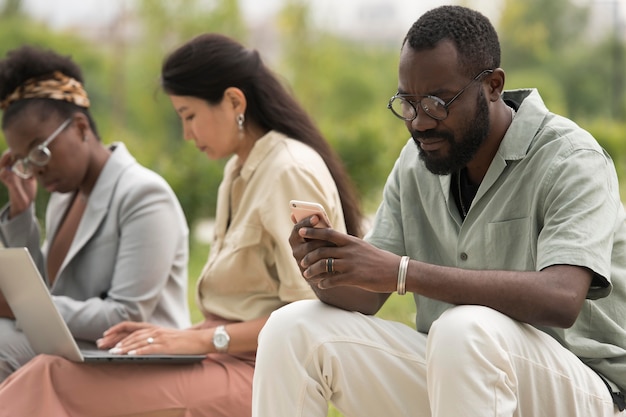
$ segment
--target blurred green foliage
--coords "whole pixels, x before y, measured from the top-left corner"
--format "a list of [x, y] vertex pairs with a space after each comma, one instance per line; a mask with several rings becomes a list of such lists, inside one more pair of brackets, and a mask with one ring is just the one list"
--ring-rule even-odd
[[[71, 56], [83, 69], [95, 119], [104, 142], [123, 141], [140, 162], [160, 173], [169, 181], [179, 198], [191, 225], [199, 219], [214, 216], [217, 187], [222, 177], [223, 161], [211, 161], [182, 139], [180, 123], [167, 98], [159, 89], [158, 78], [163, 57], [179, 44], [202, 32], [214, 31], [223, 33], [250, 45], [258, 34], [246, 26], [237, 0], [139, 0], [96, 40], [70, 30], [54, 30], [24, 14], [20, 0], [0, 0], [0, 57], [9, 50], [24, 44], [43, 46]], [[401, 38], [391, 45], [346, 39], [319, 29], [312, 24], [309, 3], [304, 0], [287, 0], [271, 28], [271, 50], [276, 52], [264, 58], [310, 113], [346, 165], [359, 191], [366, 211], [371, 213], [378, 203], [382, 186], [401, 148], [409, 137], [404, 125], [388, 113], [386, 103], [397, 87], [397, 65]], [[593, 134], [613, 158], [621, 178], [626, 178], [626, 106], [624, 60], [624, 38], [618, 39], [620, 28], [609, 29], [604, 38], [589, 40], [585, 30], [590, 9], [573, 0], [502, 0], [502, 14], [496, 24], [502, 43], [502, 66], [507, 72], [507, 88], [537, 87], [552, 111], [572, 118]], [[414, 307], [410, 298], [393, 296], [378, 315], [410, 324], [413, 320]], [[192, 245], [190, 264], [190, 304], [194, 306], [195, 281], [206, 259], [208, 245]], [[41, 218], [47, 196], [43, 191], [38, 194], [37, 208]], [[8, 200], [4, 187], [0, 187], [0, 206]], [[200, 320], [199, 310], [192, 308], [193, 322]], [[331, 405], [330, 416], [341, 415]], [[0, 139], [0, 153], [7, 147]]]
[[[246, 26], [237, 0], [137, 0], [95, 40], [73, 30], [55, 30], [23, 13], [20, 0], [0, 0], [0, 55], [22, 44], [40, 45], [71, 56], [83, 68], [95, 118], [104, 142], [123, 141], [140, 162], [160, 173], [169, 181], [182, 203], [190, 224], [214, 214], [216, 194], [225, 161], [210, 161], [182, 138], [180, 123], [167, 98], [159, 89], [158, 78], [163, 57], [179, 44], [202, 32], [215, 31], [231, 36], [248, 45], [259, 43], [259, 33]], [[275, 71], [309, 112], [345, 163], [355, 183], [367, 212], [372, 212], [378, 203], [383, 184], [401, 148], [409, 137], [404, 125], [388, 113], [386, 103], [397, 87], [397, 66], [401, 37], [394, 43], [356, 41], [323, 30], [312, 24], [310, 0], [285, 0], [282, 9], [264, 35], [273, 44], [263, 46], [274, 53], [263, 55], [267, 64]], [[590, 9], [572, 0], [525, 0], [502, 0], [502, 13], [495, 23], [501, 38], [503, 56], [502, 65], [507, 72], [507, 88], [538, 87], [550, 110], [572, 118], [592, 133], [613, 157], [623, 178], [626, 162], [623, 138], [626, 127], [626, 97], [624, 93], [624, 41], [617, 38], [618, 30], [608, 30], [605, 38], [589, 40], [585, 33]], [[43, 191], [37, 196], [40, 215], [47, 197]], [[7, 201], [6, 190], [0, 186], [0, 205]], [[0, 140], [0, 152], [7, 146]]]

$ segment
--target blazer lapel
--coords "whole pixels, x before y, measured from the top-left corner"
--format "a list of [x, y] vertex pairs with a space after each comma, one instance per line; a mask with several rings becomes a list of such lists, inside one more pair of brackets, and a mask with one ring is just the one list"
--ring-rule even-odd
[[[71, 245], [58, 273], [56, 282], [62, 279], [63, 272], [66, 267], [93, 236], [100, 225], [107, 215], [116, 187], [124, 171], [130, 166], [137, 162], [122, 143], [115, 143], [110, 147], [113, 151], [110, 157], [99, 176], [95, 186], [91, 194], [86, 208]], [[58, 230], [59, 219], [54, 230]], [[66, 202], [65, 207], [69, 204]], [[71, 202], [71, 195], [69, 199]]]

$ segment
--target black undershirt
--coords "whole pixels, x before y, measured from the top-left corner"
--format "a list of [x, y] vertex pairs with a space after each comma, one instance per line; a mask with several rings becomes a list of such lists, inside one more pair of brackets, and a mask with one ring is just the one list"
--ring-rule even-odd
[[[467, 212], [470, 208], [471, 204], [477, 193], [480, 184], [475, 185], [470, 182], [467, 173], [467, 168], [463, 168], [458, 172], [453, 174], [451, 180], [451, 188], [454, 199], [462, 220], [464, 220]], [[519, 109], [519, 103], [508, 99], [504, 102], [510, 107], [516, 111]], [[463, 212], [463, 208], [465, 208], [466, 213]], [[463, 204], [460, 203], [462, 198]]]
[[[455, 202], [462, 219], [465, 220], [465, 213], [463, 213], [463, 208], [468, 211], [477, 192], [480, 185], [475, 185], [470, 182], [467, 173], [467, 168], [463, 168], [462, 170], [452, 175], [452, 180], [451, 187]], [[462, 198], [463, 204], [460, 203]], [[459, 188], [460, 190], [460, 196], [459, 193]]]

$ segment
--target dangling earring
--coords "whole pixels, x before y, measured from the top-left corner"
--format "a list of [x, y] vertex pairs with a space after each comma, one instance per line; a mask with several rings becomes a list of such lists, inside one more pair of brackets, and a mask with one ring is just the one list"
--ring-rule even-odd
[[244, 127], [245, 117], [243, 113], [241, 113], [237, 115], [236, 120], [239, 132], [239, 140], [243, 140], [244, 136]]

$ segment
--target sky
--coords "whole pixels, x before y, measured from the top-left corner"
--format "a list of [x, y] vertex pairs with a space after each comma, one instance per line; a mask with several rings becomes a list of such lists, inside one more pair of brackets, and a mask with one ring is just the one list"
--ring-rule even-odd
[[[384, 15], [407, 30], [417, 17], [429, 9], [444, 4], [453, 4], [455, 1], [435, 0], [310, 0], [310, 4], [319, 24], [326, 27], [340, 31], [355, 25], [358, 20], [364, 18], [363, 13]], [[115, 18], [120, 6], [123, 2], [131, 6], [136, 0], [23, 0], [24, 5], [30, 14], [37, 18], [45, 21], [55, 28], [79, 25], [104, 24]], [[284, 0], [240, 0], [241, 7], [247, 20], [251, 22], [260, 21], [269, 17], [279, 9]], [[474, 0], [467, 3], [492, 18], [497, 17], [499, 0]]]
[[[365, 38], [369, 35], [373, 38], [384, 36], [390, 36], [395, 39], [399, 34], [404, 35], [413, 22], [427, 10], [445, 4], [458, 4], [459, 0], [308, 0], [317, 25], [332, 31]], [[27, 11], [34, 17], [44, 21], [53, 27], [59, 29], [70, 26], [91, 28], [100, 25], [104, 26], [116, 18], [122, 3], [130, 7], [138, 0], [22, 0]], [[579, 3], [594, 4], [601, 13], [596, 14], [594, 28], [616, 27], [626, 35], [626, 0], [571, 0]], [[280, 9], [285, 0], [239, 0], [246, 20], [253, 25], [267, 20]], [[466, 0], [462, 3], [486, 14], [497, 27], [502, 0]], [[617, 14], [612, 13], [617, 10]]]

